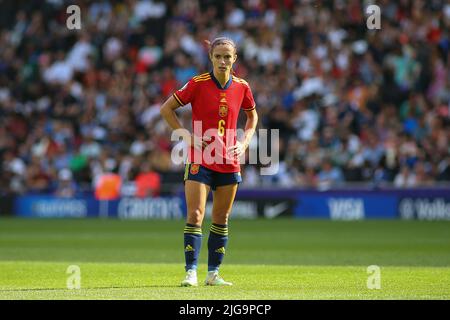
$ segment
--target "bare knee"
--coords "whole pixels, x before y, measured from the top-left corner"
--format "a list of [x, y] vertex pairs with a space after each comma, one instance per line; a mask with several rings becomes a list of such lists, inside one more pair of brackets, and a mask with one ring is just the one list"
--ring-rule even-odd
[[201, 226], [204, 214], [204, 210], [198, 208], [196, 209], [190, 210], [188, 211], [188, 215], [187, 222], [190, 224], [197, 225]]
[[212, 215], [212, 222], [216, 224], [226, 225], [228, 222], [228, 218], [230, 214], [230, 212], [214, 212]]

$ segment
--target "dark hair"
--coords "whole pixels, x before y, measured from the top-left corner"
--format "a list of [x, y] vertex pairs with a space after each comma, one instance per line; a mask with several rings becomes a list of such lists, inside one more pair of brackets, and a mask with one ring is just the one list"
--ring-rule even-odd
[[215, 47], [219, 45], [229, 44], [230, 45], [234, 48], [236, 54], [237, 50], [237, 48], [235, 42], [231, 39], [227, 37], [216, 37], [212, 42], [206, 41], [206, 42], [209, 46], [209, 55], [211, 55]]

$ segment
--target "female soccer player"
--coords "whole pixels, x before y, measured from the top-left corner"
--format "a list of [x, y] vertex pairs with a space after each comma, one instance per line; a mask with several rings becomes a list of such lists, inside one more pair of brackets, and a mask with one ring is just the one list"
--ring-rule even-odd
[[[192, 105], [192, 121], [193, 135], [184, 129], [183, 138], [190, 146], [188, 159], [185, 170], [185, 194], [187, 206], [187, 219], [184, 231], [184, 242], [186, 279], [180, 285], [185, 286], [197, 286], [197, 266], [202, 240], [202, 226], [208, 194], [211, 189], [213, 190], [212, 224], [210, 228], [208, 243], [208, 273], [204, 284], [214, 286], [233, 285], [221, 278], [218, 272], [225, 253], [228, 237], [228, 222], [238, 185], [241, 181], [239, 158], [245, 151], [255, 131], [258, 119], [251, 90], [247, 82], [233, 75], [233, 65], [237, 58], [236, 45], [230, 38], [220, 37], [209, 43], [209, 57], [213, 66], [213, 71], [194, 77], [170, 97], [161, 107], [161, 114], [173, 130], [183, 128], [174, 110], [189, 103]], [[244, 136], [239, 142], [236, 136], [237, 118], [241, 108], [245, 111], [247, 117]]]

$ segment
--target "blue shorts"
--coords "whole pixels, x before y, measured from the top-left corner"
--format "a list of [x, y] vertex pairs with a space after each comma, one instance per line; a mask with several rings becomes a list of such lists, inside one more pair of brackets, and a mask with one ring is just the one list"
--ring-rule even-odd
[[200, 165], [196, 164], [186, 164], [185, 170], [184, 181], [189, 180], [197, 181], [205, 184], [210, 186], [214, 191], [219, 186], [229, 185], [234, 184], [242, 182], [242, 178], [240, 172], [232, 173], [223, 173], [212, 170]]

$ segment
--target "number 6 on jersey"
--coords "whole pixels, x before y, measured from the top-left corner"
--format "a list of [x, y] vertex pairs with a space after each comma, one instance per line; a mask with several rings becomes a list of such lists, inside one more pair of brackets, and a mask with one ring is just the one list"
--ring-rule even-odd
[[225, 120], [221, 119], [220, 121], [219, 119], [218, 126], [218, 135], [222, 137], [223, 135], [224, 137], [225, 129]]

